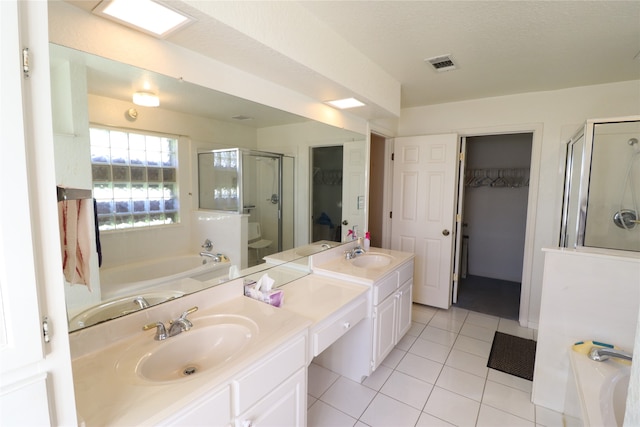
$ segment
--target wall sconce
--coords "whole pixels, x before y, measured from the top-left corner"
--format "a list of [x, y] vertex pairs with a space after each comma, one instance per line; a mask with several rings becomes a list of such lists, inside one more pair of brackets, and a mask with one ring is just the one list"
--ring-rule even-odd
[[158, 107], [160, 104], [159, 97], [153, 93], [149, 92], [135, 92], [133, 95], [133, 103], [137, 105], [148, 107]]

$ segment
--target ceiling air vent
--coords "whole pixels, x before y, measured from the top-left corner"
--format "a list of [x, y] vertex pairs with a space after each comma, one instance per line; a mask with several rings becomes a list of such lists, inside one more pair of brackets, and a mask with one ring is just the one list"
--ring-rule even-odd
[[240, 121], [253, 120], [253, 117], [244, 115], [235, 115], [237, 116], [232, 116], [232, 120], [233, 119]]
[[457, 68], [450, 55], [443, 55], [441, 56], [425, 59], [425, 61], [432, 65], [432, 66], [436, 71], [441, 72], [453, 70]]

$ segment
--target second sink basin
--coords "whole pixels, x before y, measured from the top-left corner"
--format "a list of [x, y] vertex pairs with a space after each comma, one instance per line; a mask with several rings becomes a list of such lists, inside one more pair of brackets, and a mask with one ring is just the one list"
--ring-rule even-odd
[[154, 341], [151, 335], [140, 338], [146, 341], [137, 343], [127, 350], [116, 366], [119, 375], [126, 377], [136, 377], [147, 382], [169, 382], [186, 379], [205, 371], [223, 366], [242, 350], [258, 332], [258, 326], [250, 319], [242, 316], [224, 315], [212, 315], [193, 320], [193, 328], [180, 334], [162, 341]]
[[388, 265], [392, 262], [393, 258], [387, 255], [378, 253], [367, 253], [358, 256], [351, 261], [351, 264], [356, 267], [363, 268], [377, 268], [384, 267]]

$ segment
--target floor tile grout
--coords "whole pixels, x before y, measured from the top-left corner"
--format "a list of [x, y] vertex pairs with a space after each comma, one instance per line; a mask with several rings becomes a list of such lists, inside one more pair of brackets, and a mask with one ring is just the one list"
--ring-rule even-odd
[[[406, 346], [406, 350], [396, 346], [394, 349], [403, 352], [393, 366], [383, 365], [391, 371], [387, 377], [373, 388], [361, 383], [363, 387], [374, 392], [370, 400], [364, 407], [356, 420], [356, 424], [360, 423], [365, 424], [362, 419], [373, 406], [379, 395], [419, 412], [417, 422], [423, 414], [451, 423], [451, 421], [425, 411], [430, 400], [437, 389], [442, 390], [477, 404], [474, 425], [478, 424], [483, 406], [488, 407], [510, 416], [518, 418], [535, 425], [536, 411], [534, 404], [533, 408], [533, 421], [517, 414], [485, 402], [488, 382], [496, 384], [498, 388], [503, 387], [512, 391], [517, 395], [521, 393], [528, 394], [530, 401], [531, 391], [526, 391], [511, 384], [505, 384], [493, 378], [489, 367], [483, 377], [475, 373], [460, 369], [456, 366], [448, 365], [453, 352], [456, 350], [469, 356], [472, 361], [476, 358], [487, 359], [489, 356], [484, 356], [468, 351], [468, 349], [456, 347], [461, 337], [472, 339], [485, 343], [492, 343], [472, 335], [473, 328], [467, 328], [463, 334], [462, 331], [466, 324], [475, 326], [478, 332], [491, 331], [498, 331], [502, 320], [512, 321], [510, 320], [462, 309], [456, 308], [451, 311], [435, 310], [432, 314], [414, 313], [419, 319], [428, 318], [426, 324], [412, 319], [411, 335], [404, 335], [412, 338], [411, 344]], [[387, 393], [392, 391], [382, 392], [396, 372], [405, 375], [423, 383], [429, 384], [431, 388], [420, 408], [410, 405]], [[445, 367], [461, 374], [469, 374], [482, 379], [482, 390], [479, 401], [453, 390], [437, 385], [443, 374]], [[422, 354], [412, 352], [415, 346], [419, 339], [445, 347], [444, 345], [426, 338], [422, 338], [422, 335], [429, 326], [449, 334], [455, 334], [455, 338], [447, 345], [448, 349], [442, 363]], [[409, 354], [415, 357], [440, 365], [433, 383], [398, 369]], [[337, 373], [337, 378], [329, 384], [319, 397], [311, 396], [316, 400], [309, 406], [308, 411], [319, 401], [352, 419], [355, 418], [323, 400], [323, 396], [339, 381], [340, 377]], [[497, 320], [496, 328], [483, 326], [489, 323], [476, 324], [480, 318]], [[441, 328], [442, 325], [448, 325], [458, 331]], [[430, 325], [435, 318], [437, 325]]]

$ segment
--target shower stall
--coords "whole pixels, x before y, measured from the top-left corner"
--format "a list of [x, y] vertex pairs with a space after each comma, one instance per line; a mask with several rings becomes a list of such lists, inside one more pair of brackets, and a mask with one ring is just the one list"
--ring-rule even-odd
[[248, 260], [247, 265], [251, 266], [260, 263], [265, 255], [293, 248], [294, 242], [294, 187], [294, 158], [280, 154], [238, 148], [207, 151], [198, 153], [198, 168], [199, 208], [204, 209], [237, 213], [246, 217], [247, 233], [246, 243]]
[[580, 246], [635, 251], [640, 251], [640, 142], [640, 116], [607, 120], [589, 120], [574, 136], [567, 144], [567, 157], [560, 242], [562, 247], [576, 247]]

